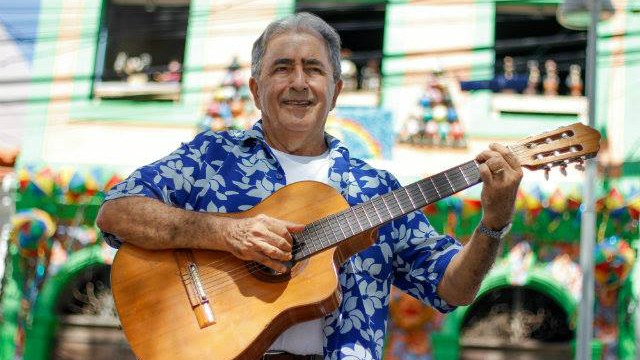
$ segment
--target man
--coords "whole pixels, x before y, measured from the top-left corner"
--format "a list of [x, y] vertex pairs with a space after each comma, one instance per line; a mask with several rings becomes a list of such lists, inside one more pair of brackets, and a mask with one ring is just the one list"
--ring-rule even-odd
[[[361, 160], [350, 157], [348, 149], [324, 132], [325, 121], [342, 88], [340, 77], [340, 41], [336, 31], [314, 15], [301, 13], [273, 22], [255, 42], [252, 53], [252, 74], [250, 86], [256, 106], [262, 111], [262, 118], [251, 130], [239, 132], [202, 133], [165, 158], [139, 169], [109, 192], [96, 221], [114, 247], [122, 240], [148, 249], [193, 248], [227, 251], [242, 259], [257, 261], [278, 271], [286, 271], [285, 262], [291, 258], [291, 233], [302, 231], [305, 226], [260, 215], [249, 219], [232, 219], [217, 216], [209, 212], [235, 212], [249, 209], [286, 184], [301, 180], [323, 181], [338, 190], [352, 206], [395, 189], [401, 185], [387, 172], [373, 169]], [[378, 242], [350, 259], [338, 270], [343, 297], [339, 308], [325, 318], [303, 323], [290, 328], [275, 341], [265, 359], [381, 359], [386, 326], [390, 286], [394, 285], [444, 312], [472, 301], [484, 276], [495, 259], [501, 230], [509, 224], [513, 212], [516, 192], [522, 175], [518, 161], [507, 148], [494, 144], [477, 156], [484, 185], [482, 194], [483, 214], [482, 223], [464, 248], [450, 236], [438, 236], [419, 210], [380, 227]]]

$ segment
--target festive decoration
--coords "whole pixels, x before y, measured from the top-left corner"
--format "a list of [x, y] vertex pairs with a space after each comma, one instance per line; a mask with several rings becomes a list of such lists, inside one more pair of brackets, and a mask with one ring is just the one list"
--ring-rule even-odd
[[552, 277], [566, 288], [577, 303], [581, 298], [582, 280], [582, 272], [579, 265], [571, 259], [570, 255], [563, 253], [554, 258], [552, 261], [547, 264], [547, 269], [550, 273]]
[[524, 285], [528, 278], [528, 273], [535, 263], [535, 256], [532, 251], [529, 242], [524, 241], [515, 245], [511, 250], [506, 258], [507, 266], [509, 270], [509, 280], [512, 285]]
[[39, 251], [49, 251], [48, 246], [47, 239], [53, 235], [55, 231], [55, 224], [49, 215], [45, 212], [39, 209], [30, 210], [18, 212], [12, 219], [12, 227], [14, 230], [14, 240], [20, 251], [21, 256], [28, 258], [38, 254]]
[[635, 260], [635, 252], [626, 241], [614, 236], [606, 239], [596, 245], [595, 252], [595, 276], [597, 284], [609, 290], [618, 288], [623, 283], [632, 267]]
[[17, 267], [22, 275], [22, 282], [20, 286], [22, 297], [21, 307], [18, 317], [18, 329], [15, 340], [16, 348], [16, 359], [21, 359], [24, 352], [24, 343], [26, 330], [30, 324], [31, 308], [44, 281], [48, 265], [52, 242], [50, 238], [55, 232], [56, 226], [48, 213], [38, 209], [32, 209], [17, 213], [12, 219], [12, 242], [18, 249]]
[[210, 130], [215, 131], [219, 131], [227, 129], [244, 129], [248, 128], [252, 125], [256, 110], [250, 98], [250, 92], [247, 84], [240, 71], [241, 67], [235, 57], [227, 68], [227, 73], [224, 78], [221, 85], [214, 91], [212, 100], [207, 107], [205, 111], [205, 115], [198, 127], [200, 131]]
[[464, 130], [459, 120], [458, 115], [450, 95], [449, 87], [442, 78], [442, 72], [437, 72], [429, 78], [424, 92], [418, 101], [417, 107], [404, 123], [403, 128], [399, 136], [399, 141], [419, 145], [436, 146], [466, 147]]
[[93, 169], [87, 172], [81, 172], [67, 167], [55, 172], [46, 167], [37, 171], [28, 167], [17, 170], [17, 174], [20, 195], [35, 207], [42, 207], [45, 202], [53, 206], [51, 210], [55, 210], [55, 204], [84, 204], [92, 202], [98, 204], [102, 201], [105, 192], [123, 179], [117, 175], [105, 176], [104, 172], [99, 169]]

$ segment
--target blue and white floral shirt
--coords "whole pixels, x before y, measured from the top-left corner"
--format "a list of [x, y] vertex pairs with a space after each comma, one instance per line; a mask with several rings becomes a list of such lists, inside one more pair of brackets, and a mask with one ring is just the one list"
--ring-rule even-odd
[[[324, 359], [364, 360], [381, 359], [387, 323], [391, 284], [443, 312], [454, 310], [436, 294], [436, 288], [453, 256], [462, 248], [454, 238], [437, 234], [421, 211], [417, 211], [379, 227], [379, 240], [374, 245], [350, 258], [339, 270], [339, 279], [343, 296], [339, 308], [324, 319]], [[209, 132], [200, 133], [190, 142], [184, 144], [165, 158], [140, 168], [108, 192], [106, 201], [126, 196], [145, 196], [155, 198], [172, 205], [194, 211], [221, 212], [237, 212], [249, 209], [285, 185], [285, 174], [263, 138], [262, 121], [258, 122], [248, 131]], [[327, 135], [330, 152], [329, 184], [342, 194], [351, 206], [361, 203], [400, 187], [399, 183], [390, 173], [372, 168], [363, 161], [349, 156], [349, 152], [339, 140]], [[120, 241], [112, 234], [103, 234], [112, 247], [119, 247]]]

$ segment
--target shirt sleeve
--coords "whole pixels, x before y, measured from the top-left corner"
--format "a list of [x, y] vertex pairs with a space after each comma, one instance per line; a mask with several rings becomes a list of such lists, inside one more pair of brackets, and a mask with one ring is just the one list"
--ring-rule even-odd
[[[417, 210], [392, 222], [394, 239], [394, 263], [393, 284], [397, 287], [429, 305], [444, 313], [454, 310], [456, 306], [451, 306], [438, 295], [436, 290], [452, 258], [462, 249], [462, 245], [453, 237], [446, 235], [440, 235], [435, 231], [422, 211]], [[389, 183], [395, 189], [399, 188], [400, 184], [391, 176]]]
[[[107, 192], [103, 204], [112, 200], [125, 197], [140, 196], [156, 199], [170, 205], [184, 208], [194, 181], [194, 170], [198, 171], [198, 165], [192, 157], [187, 156], [190, 152], [190, 145], [183, 143], [180, 147], [167, 156], [148, 165], [143, 166], [137, 169], [127, 178], [113, 187]], [[113, 234], [102, 232], [103, 237], [107, 244], [115, 248], [119, 248], [123, 241]]]

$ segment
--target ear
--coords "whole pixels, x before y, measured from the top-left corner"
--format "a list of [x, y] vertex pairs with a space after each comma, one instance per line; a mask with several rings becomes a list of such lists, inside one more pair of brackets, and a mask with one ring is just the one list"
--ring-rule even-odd
[[249, 87], [254, 101], [254, 105], [255, 105], [257, 109], [262, 110], [261, 108], [261, 104], [259, 99], [258, 86], [256, 79], [252, 76], [249, 80]]
[[339, 95], [343, 87], [343, 81], [344, 80], [340, 79], [336, 82], [335, 86], [334, 93], [332, 101], [332, 105], [330, 110], [332, 110], [335, 108], [338, 95]]

